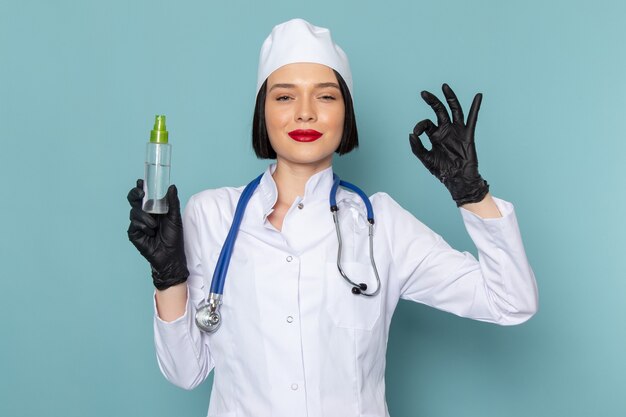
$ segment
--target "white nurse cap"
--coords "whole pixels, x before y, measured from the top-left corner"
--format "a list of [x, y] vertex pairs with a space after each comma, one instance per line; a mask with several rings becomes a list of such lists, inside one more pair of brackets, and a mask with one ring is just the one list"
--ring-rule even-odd
[[258, 71], [257, 88], [256, 92], [258, 93], [262, 85], [271, 73], [282, 66], [293, 63], [306, 62], [323, 64], [337, 71], [343, 77], [352, 95], [352, 78], [347, 56], [343, 50], [333, 42], [329, 29], [315, 26], [304, 20], [297, 18], [280, 24], [274, 27], [271, 33], [265, 40], [261, 48]]

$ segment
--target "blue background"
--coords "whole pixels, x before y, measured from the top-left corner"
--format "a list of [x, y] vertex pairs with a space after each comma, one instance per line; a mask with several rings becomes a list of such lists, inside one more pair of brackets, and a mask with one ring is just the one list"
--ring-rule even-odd
[[626, 416], [626, 281], [622, 266], [626, 252], [625, 192], [626, 6], [619, 1], [413, 1], [379, 2], [351, 1], [214, 2], [202, 1], [1, 1], [0, 6], [0, 218], [0, 314], [3, 320], [0, 356], [0, 416], [205, 416], [212, 378], [190, 393], [168, 383], [157, 369], [152, 336], [152, 288], [147, 264], [127, 240], [128, 210], [126, 193], [143, 173], [144, 147], [156, 113], [166, 114], [174, 150], [172, 180], [178, 185], [182, 201], [204, 188], [244, 184], [268, 164], [254, 159], [250, 139], [258, 50], [273, 25], [297, 16], [331, 29], [335, 39], [349, 54], [354, 77], [354, 97], [361, 141], [360, 150], [335, 161], [336, 172], [369, 192], [386, 191], [459, 250], [475, 251], [449, 193], [411, 154], [407, 136], [417, 121], [435, 116], [418, 95], [423, 88], [441, 96], [440, 84], [448, 81], [467, 110], [476, 91], [485, 94], [476, 132], [481, 171], [496, 196], [514, 202], [529, 258], [538, 279], [541, 311], [525, 325], [505, 328], [459, 318], [404, 301], [394, 315], [388, 349], [387, 396], [391, 416], [501, 416]]

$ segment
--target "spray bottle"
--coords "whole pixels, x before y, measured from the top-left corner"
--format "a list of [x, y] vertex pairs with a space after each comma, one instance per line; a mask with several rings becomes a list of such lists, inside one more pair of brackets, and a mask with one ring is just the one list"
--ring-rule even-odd
[[168, 142], [168, 132], [166, 129], [166, 120], [165, 115], [157, 115], [155, 118], [155, 123], [150, 135], [150, 140], [147, 144], [146, 151], [144, 185], [144, 196], [142, 207], [145, 212], [156, 214], [162, 214], [167, 213], [168, 207], [166, 196], [167, 191], [170, 184], [170, 176], [171, 146]]

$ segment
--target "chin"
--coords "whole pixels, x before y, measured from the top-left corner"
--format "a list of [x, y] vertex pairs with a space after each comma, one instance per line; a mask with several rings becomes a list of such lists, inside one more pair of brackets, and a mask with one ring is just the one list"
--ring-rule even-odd
[[328, 163], [332, 163], [332, 154], [319, 155], [303, 154], [290, 155], [279, 155], [277, 159], [281, 159], [291, 164], [306, 165], [315, 165]]

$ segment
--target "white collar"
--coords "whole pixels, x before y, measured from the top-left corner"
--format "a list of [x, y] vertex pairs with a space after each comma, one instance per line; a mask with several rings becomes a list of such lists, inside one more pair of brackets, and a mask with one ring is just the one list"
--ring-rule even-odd
[[[303, 203], [321, 200], [329, 201], [330, 193], [333, 182], [333, 173], [332, 166], [327, 168], [312, 175], [307, 181], [305, 187], [304, 196], [299, 196], [297, 201]], [[277, 200], [278, 194], [276, 184], [272, 176], [276, 168], [276, 164], [272, 163], [265, 171], [260, 181], [258, 189], [261, 197], [264, 219], [272, 212]]]

